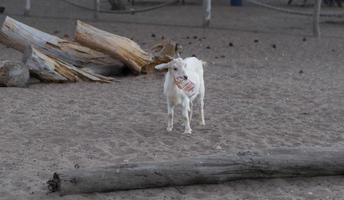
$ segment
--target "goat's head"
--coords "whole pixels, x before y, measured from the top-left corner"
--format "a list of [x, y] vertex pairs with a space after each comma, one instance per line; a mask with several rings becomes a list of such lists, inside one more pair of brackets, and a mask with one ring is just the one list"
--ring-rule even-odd
[[168, 71], [174, 78], [178, 80], [178, 79], [187, 80], [188, 78], [187, 74], [186, 73], [186, 69], [187, 65], [186, 64], [183, 60], [182, 58], [176, 58], [167, 63], [160, 64], [156, 66], [155, 65], [155, 69], [159, 70], [168, 69]]

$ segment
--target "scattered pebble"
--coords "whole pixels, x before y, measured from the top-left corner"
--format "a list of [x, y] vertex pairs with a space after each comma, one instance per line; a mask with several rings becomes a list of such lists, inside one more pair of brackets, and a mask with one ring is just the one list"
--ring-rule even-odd
[[218, 56], [215, 56], [215, 59], [218, 59]]
[[276, 49], [277, 48], [276, 44], [272, 44], [272, 48]]
[[5, 9], [5, 7], [1, 6], [0, 9], [0, 13], [4, 13]]
[[231, 47], [235, 46], [233, 44], [233, 43], [230, 42], [229, 45]]
[[301, 40], [304, 42], [308, 41], [307, 40], [305, 37]]
[[206, 49], [211, 49], [211, 47], [209, 46], [207, 46]]
[[219, 57], [224, 58], [225, 58], [225, 55], [222, 55]]
[[222, 150], [223, 148], [219, 145], [218, 145], [214, 148], [217, 150]]
[[299, 74], [303, 74], [304, 72], [305, 71], [301, 70], [300, 69]]
[[153, 32], [151, 35], [152, 38], [155, 38], [156, 36]]
[[80, 168], [79, 164], [75, 164], [74, 167], [75, 169], [79, 169]]
[[197, 36], [193, 36], [193, 39], [197, 39], [198, 37]]
[[334, 52], [337, 50], [333, 49], [330, 51]]
[[193, 42], [188, 42], [189, 45], [193, 44], [191, 43]]
[[200, 38], [197, 40], [202, 41], [202, 39]]
[[255, 38], [254, 43], [258, 43], [259, 41], [260, 40], [256, 39]]
[[308, 195], [313, 195], [313, 193], [312, 192], [308, 192]]
[[187, 35], [186, 39], [190, 39], [189, 35], [188, 37]]
[[206, 39], [206, 37], [202, 37], [202, 39]]

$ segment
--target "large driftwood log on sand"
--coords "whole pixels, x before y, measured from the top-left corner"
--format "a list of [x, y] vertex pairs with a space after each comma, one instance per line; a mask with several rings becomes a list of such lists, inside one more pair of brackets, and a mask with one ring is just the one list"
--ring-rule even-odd
[[83, 22], [77, 21], [76, 29], [75, 34], [75, 40], [79, 43], [90, 48], [95, 49], [111, 56], [123, 62], [130, 68], [133, 73], [138, 74], [141, 72], [150, 72], [154, 71], [154, 66], [161, 63], [169, 62], [181, 49], [180, 45], [170, 40], [164, 40], [153, 46], [153, 52], [151, 53], [145, 51], [135, 42], [127, 38], [104, 31]]
[[31, 75], [36, 78], [43, 82], [74, 82], [82, 80], [86, 81], [103, 82], [111, 82], [112, 78], [99, 75], [88, 72], [76, 67], [57, 58], [53, 58], [46, 55], [41, 52], [37, 49], [32, 47], [26, 50], [23, 57], [23, 61], [30, 71]]
[[126, 64], [130, 68], [133, 73], [138, 74], [141, 72], [141, 68], [153, 62], [153, 56], [141, 49], [141, 48], [138, 44], [131, 40], [125, 37], [120, 36], [101, 30], [83, 22], [77, 21], [76, 29], [75, 34], [75, 40], [81, 44], [90, 48], [98, 50], [110, 55]]
[[294, 177], [301, 176], [309, 177], [316, 176], [344, 175], [344, 149], [339, 150], [327, 148], [320, 149], [273, 149], [262, 151], [242, 151], [231, 154], [208, 156], [188, 159], [176, 161], [124, 164], [106, 167], [87, 169], [76, 169], [59, 172], [54, 173], [52, 180], [48, 181], [50, 191], [58, 191], [62, 194], [104, 192], [144, 188], [191, 185], [196, 184], [212, 184], [241, 179], [274, 178]]
[[80, 68], [86, 67], [90, 67], [94, 68], [96, 66], [102, 67], [117, 68], [123, 68], [123, 63], [105, 54], [81, 45], [75, 42], [68, 41], [38, 30], [15, 20], [7, 16], [1, 28], [0, 35], [0, 41], [6, 45], [15, 49], [23, 53], [29, 46], [33, 46], [44, 54], [53, 58], [65, 61], [65, 62]]

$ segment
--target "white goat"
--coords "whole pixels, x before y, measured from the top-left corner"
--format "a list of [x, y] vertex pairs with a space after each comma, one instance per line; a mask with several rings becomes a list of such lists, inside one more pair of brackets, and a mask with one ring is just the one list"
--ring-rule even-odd
[[192, 117], [192, 111], [193, 101], [198, 95], [200, 100], [201, 112], [201, 125], [205, 125], [204, 114], [204, 99], [205, 91], [203, 73], [203, 68], [204, 62], [194, 57], [191, 57], [183, 59], [181, 58], [176, 58], [168, 63], [160, 64], [154, 67], [159, 70], [165, 69], [169, 69], [165, 76], [164, 89], [164, 93], [167, 97], [168, 115], [168, 122], [167, 131], [172, 131], [173, 125], [174, 106], [181, 104], [183, 108], [182, 114], [185, 121], [185, 134], [191, 134], [192, 130], [190, 126], [190, 122]]

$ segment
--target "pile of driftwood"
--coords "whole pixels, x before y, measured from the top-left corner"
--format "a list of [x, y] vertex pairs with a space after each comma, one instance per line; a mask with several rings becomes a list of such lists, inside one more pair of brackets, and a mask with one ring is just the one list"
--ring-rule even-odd
[[145, 73], [154, 71], [154, 66], [160, 63], [167, 62], [174, 56], [179, 47], [175, 42], [168, 40], [164, 40], [153, 47], [151, 52], [146, 52], [135, 42], [127, 38], [101, 30], [83, 22], [77, 20], [74, 41], [69, 41], [47, 33], [38, 30], [15, 20], [13, 18], [7, 17], [2, 25], [0, 33], [0, 42], [23, 53], [22, 64], [17, 62], [4, 62], [0, 63], [0, 85], [11, 86], [24, 86], [28, 80], [27, 73], [43, 82], [72, 82], [81, 81], [110, 82], [114, 79], [109, 76], [121, 74], [125, 69], [129, 69], [133, 74]]

